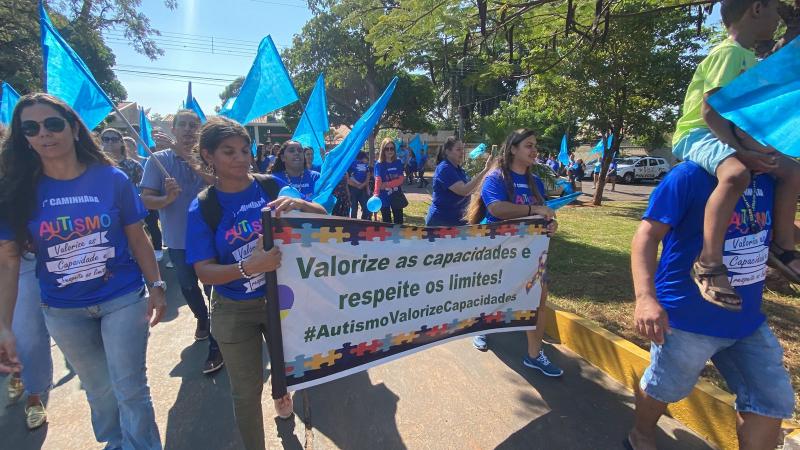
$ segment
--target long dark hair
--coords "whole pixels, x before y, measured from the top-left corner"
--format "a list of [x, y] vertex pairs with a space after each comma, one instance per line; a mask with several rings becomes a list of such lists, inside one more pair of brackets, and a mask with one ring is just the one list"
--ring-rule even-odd
[[[303, 153], [305, 151], [303, 147], [298, 141], [288, 140], [283, 143], [280, 148], [273, 163], [268, 172], [271, 174], [281, 172], [285, 172], [286, 169], [284, 161], [282, 159], [286, 149], [290, 145], [298, 145]], [[306, 168], [304, 159], [303, 169], [305, 172]]]
[[453, 136], [447, 138], [437, 155], [437, 162], [436, 160], [437, 165], [446, 159], [447, 159], [446, 152], [450, 150], [455, 147], [456, 143], [459, 142], [459, 139]]
[[[510, 200], [514, 198], [514, 190], [513, 179], [511, 173], [511, 166], [514, 156], [511, 152], [512, 147], [516, 146], [526, 139], [535, 135], [534, 131], [526, 129], [519, 129], [511, 133], [506, 139], [502, 148], [501, 155], [497, 160], [494, 167], [489, 173], [500, 169], [502, 178], [504, 182], [508, 196]], [[487, 209], [479, 190], [472, 196], [464, 219], [470, 224], [476, 224], [481, 222], [487, 214]], [[527, 181], [530, 191], [535, 199], [536, 204], [540, 205], [544, 204], [544, 197], [539, 191], [534, 179], [533, 175], [530, 169], [526, 169], [526, 175]]]
[[79, 116], [64, 102], [46, 93], [33, 93], [21, 97], [14, 110], [10, 126], [0, 152], [0, 219], [9, 224], [14, 234], [15, 240], [20, 249], [24, 249], [32, 241], [26, 225], [34, 215], [37, 205], [37, 186], [43, 174], [43, 167], [39, 155], [33, 150], [21, 129], [21, 113], [23, 109], [36, 104], [42, 104], [51, 107], [69, 124], [71, 129], [78, 131], [78, 137], [75, 143], [75, 147], [78, 161], [88, 166], [94, 163], [113, 165], [112, 160], [102, 152], [101, 148]]

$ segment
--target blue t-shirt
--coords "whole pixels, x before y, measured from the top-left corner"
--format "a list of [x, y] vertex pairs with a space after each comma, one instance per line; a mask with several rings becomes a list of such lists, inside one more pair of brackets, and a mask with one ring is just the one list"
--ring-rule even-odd
[[438, 223], [447, 224], [455, 226], [465, 224], [463, 217], [466, 208], [469, 202], [469, 196], [462, 196], [457, 194], [449, 188], [458, 182], [469, 183], [469, 178], [462, 167], [453, 164], [446, 159], [437, 165], [433, 178], [433, 183], [432, 202], [429, 209], [427, 221], [435, 220]]
[[[221, 219], [218, 227], [214, 232], [203, 218], [197, 198], [192, 202], [188, 211], [186, 261], [190, 264], [209, 259], [214, 259], [221, 265], [233, 264], [250, 256], [257, 242], [258, 237], [262, 232], [261, 209], [272, 200], [262, 189], [258, 182], [254, 181], [246, 190], [236, 193], [216, 192], [222, 211]], [[251, 279], [238, 279], [226, 284], [213, 286], [219, 293], [234, 300], [243, 300], [264, 297], [265, 276], [261, 274]]]
[[[175, 249], [184, 249], [186, 240], [185, 236], [187, 212], [189, 205], [199, 192], [207, 186], [204, 179], [191, 168], [188, 163], [171, 149], [167, 149], [153, 154], [165, 168], [169, 175], [174, 178], [180, 187], [181, 191], [174, 201], [163, 208], [159, 209], [159, 218], [165, 246]], [[140, 185], [140, 189], [151, 189], [162, 195], [166, 193], [164, 186], [165, 177], [151, 157], [145, 164], [143, 177]]]
[[594, 165], [593, 169], [593, 173], [598, 174], [601, 172], [602, 166], [602, 161], [598, 160], [596, 164]]
[[[718, 180], [693, 162], [684, 162], [674, 168], [651, 194], [649, 206], [642, 218], [664, 223], [671, 228], [662, 241], [663, 246], [655, 280], [657, 298], [668, 314], [670, 326], [686, 331], [711, 336], [734, 339], [743, 338], [753, 333], [765, 320], [761, 306], [772, 225], [772, 208], [774, 193], [774, 181], [767, 174], [756, 177], [756, 195], [754, 215], [756, 222], [751, 229], [745, 203], [740, 197], [725, 237], [723, 260], [728, 268], [731, 283], [743, 300], [741, 312], [731, 312], [703, 300], [690, 275], [691, 267], [702, 250], [705, 205]], [[752, 203], [752, 186], [744, 192], [748, 202]]]
[[558, 173], [558, 171], [560, 167], [559, 162], [555, 160], [549, 160], [548, 159], [547, 164], [553, 171], [553, 172]]
[[259, 172], [262, 173], [266, 173], [268, 169], [276, 157], [273, 155], [268, 155], [264, 157], [264, 158], [261, 162], [257, 163]]
[[[77, 178], [70, 180], [58, 180], [43, 176], [37, 187], [37, 205], [28, 227], [37, 256], [37, 270], [43, 303], [55, 308], [78, 308], [102, 303], [143, 288], [143, 279], [141, 270], [130, 254], [124, 227], [138, 222], [148, 215], [134, 186], [122, 171], [114, 167], [93, 163]], [[0, 240], [14, 240], [13, 234], [6, 223], [0, 226]]]
[[359, 183], [363, 183], [367, 178], [369, 167], [367, 161], [354, 161], [350, 168], [349, 168], [348, 172], [353, 180]]
[[[375, 176], [381, 178], [382, 184], [404, 176], [404, 167], [402, 161], [396, 159], [392, 162], [376, 162], [374, 170]], [[380, 197], [384, 205], [389, 205], [387, 204], [389, 194], [401, 190], [400, 186], [393, 188], [381, 188]]]
[[[522, 205], [541, 205], [532, 194], [528, 184], [526, 175], [510, 172], [512, 177], [513, 183], [514, 195], [513, 199], [509, 199], [508, 192], [500, 169], [496, 169], [487, 175], [484, 180], [481, 192], [481, 196], [483, 201], [487, 207], [486, 217], [485, 221], [489, 223], [498, 222], [502, 220], [491, 215], [488, 210], [488, 206], [497, 201], [504, 201]], [[544, 196], [545, 190], [544, 185], [541, 179], [533, 174], [534, 183], [538, 190], [540, 195]]]
[[301, 193], [304, 200], [311, 201], [313, 197], [315, 185], [316, 181], [320, 178], [320, 173], [316, 171], [305, 169], [301, 176], [295, 177], [288, 176], [288, 174], [284, 171], [272, 173], [273, 176], [281, 180], [285, 184], [291, 186]]

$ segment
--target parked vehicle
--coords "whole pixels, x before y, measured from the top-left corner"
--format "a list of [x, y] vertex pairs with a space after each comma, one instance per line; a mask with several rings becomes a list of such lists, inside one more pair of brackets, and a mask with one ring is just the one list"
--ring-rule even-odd
[[[594, 159], [587, 163], [586, 164], [586, 171], [584, 175], [584, 179], [593, 179], [594, 169], [595, 165], [602, 161], [598, 159]], [[620, 157], [615, 159], [618, 165], [632, 165], [642, 157]]]
[[[617, 178], [626, 184], [630, 184], [638, 180], [659, 180], [665, 176], [670, 170], [670, 165], [665, 159], [657, 157], [643, 157], [634, 161], [618, 162], [617, 169]], [[625, 158], [629, 160], [632, 158]]]

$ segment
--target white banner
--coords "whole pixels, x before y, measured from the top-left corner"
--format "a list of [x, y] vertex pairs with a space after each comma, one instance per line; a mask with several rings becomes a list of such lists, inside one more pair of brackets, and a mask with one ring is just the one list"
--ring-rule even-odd
[[396, 226], [346, 219], [303, 216], [281, 220], [273, 238], [282, 251], [282, 263], [277, 272], [287, 383], [291, 391], [323, 383], [453, 339], [474, 335], [535, 328], [549, 241], [544, 234], [544, 221], [533, 219], [456, 228]]

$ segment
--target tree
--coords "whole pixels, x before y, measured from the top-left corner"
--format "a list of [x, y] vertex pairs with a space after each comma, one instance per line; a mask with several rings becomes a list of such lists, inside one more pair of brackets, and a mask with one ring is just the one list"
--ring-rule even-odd
[[[340, 16], [333, 12], [321, 11], [303, 27], [301, 34], [295, 36], [291, 47], [283, 52], [283, 58], [303, 101], [307, 98], [319, 74], [325, 73], [330, 124], [351, 126], [380, 95], [393, 76], [399, 75], [398, 85], [381, 122], [383, 128], [393, 128], [412, 131], [428, 131], [434, 128], [427, 114], [433, 104], [433, 91], [431, 81], [423, 75], [408, 73], [391, 64], [380, 64], [372, 46], [366, 41], [364, 28], [358, 24], [345, 24]], [[298, 103], [284, 109], [284, 117], [291, 129], [299, 120], [302, 109]], [[370, 147], [373, 151], [378, 127], [370, 137]]]
[[[245, 78], [244, 76], [240, 76], [223, 89], [223, 90], [219, 95], [223, 105], [229, 99], [238, 96]], [[220, 110], [217, 108], [217, 112]]]
[[[150, 37], [159, 33], [150, 26], [149, 19], [138, 11], [142, 0], [66, 0], [57, 3], [65, 14], [48, 7], [48, 12], [54, 25], [70, 45], [84, 61], [106, 93], [114, 100], [126, 99], [126, 92], [111, 69], [115, 63], [113, 52], [104, 43], [101, 32], [112, 27], [121, 31], [137, 50], [153, 59], [163, 53]], [[12, 1], [0, 2], [0, 79], [7, 81], [22, 93], [26, 93], [41, 90], [42, 83], [41, 76], [42, 71], [38, 6], [35, 1]], [[176, 5], [176, 0], [165, 0], [166, 7], [173, 10]]]

